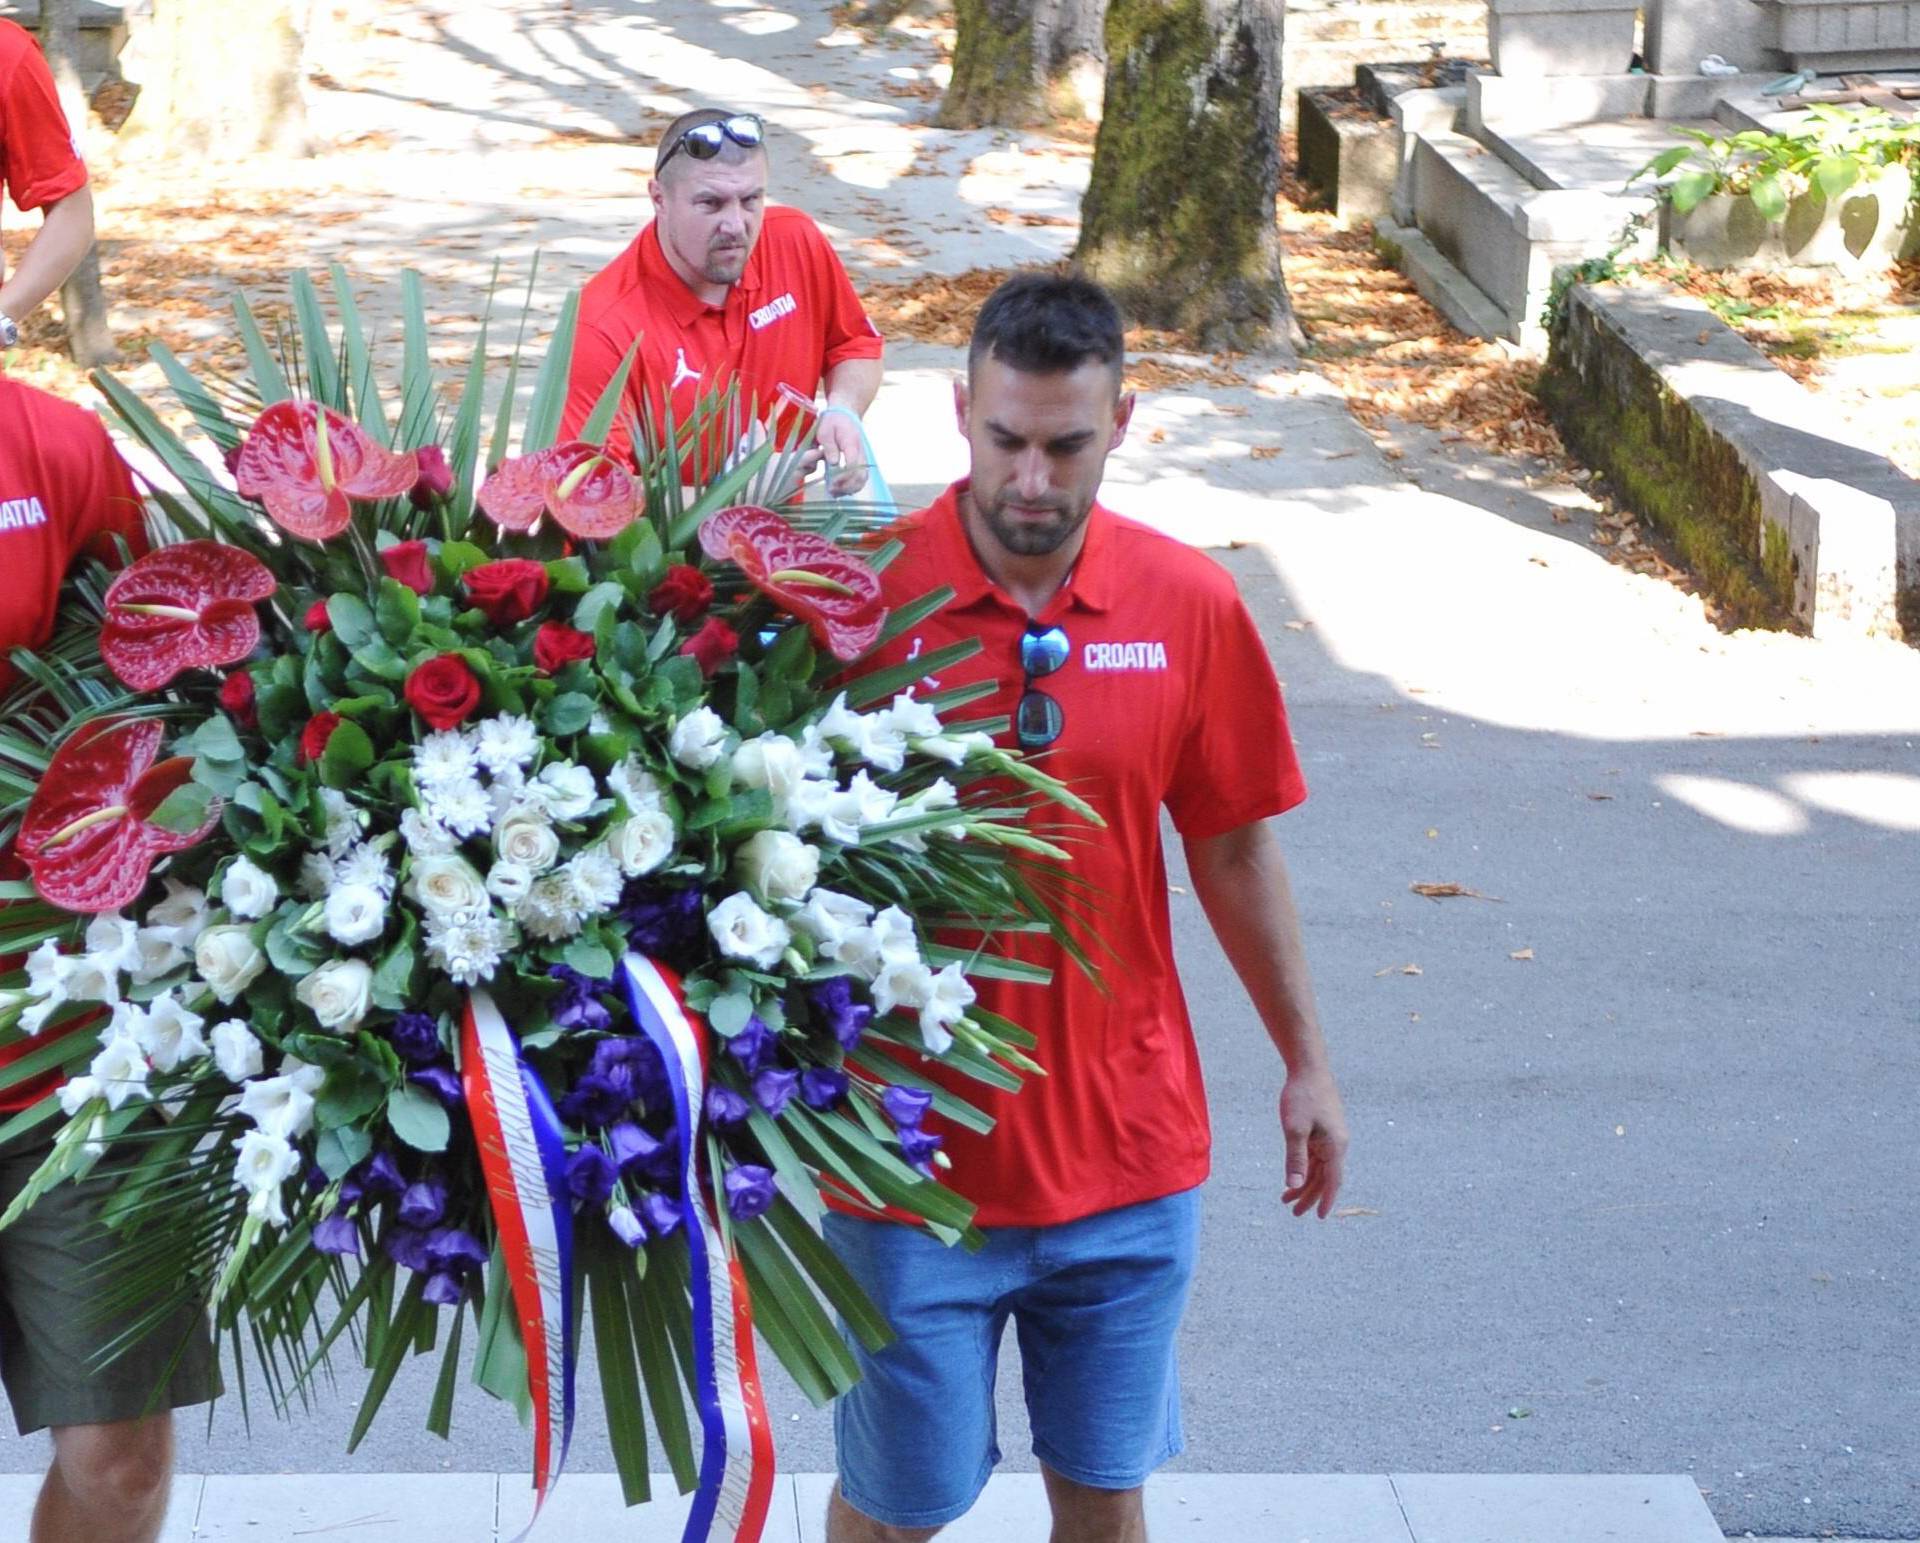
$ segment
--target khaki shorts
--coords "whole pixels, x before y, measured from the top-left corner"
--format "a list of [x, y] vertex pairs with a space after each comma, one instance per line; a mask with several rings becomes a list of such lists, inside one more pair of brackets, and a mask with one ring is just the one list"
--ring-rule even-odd
[[[109, 1423], [207, 1401], [220, 1394], [219, 1370], [202, 1312], [183, 1309], [102, 1369], [96, 1357], [138, 1314], [104, 1316], [92, 1299], [105, 1276], [113, 1240], [96, 1216], [115, 1179], [100, 1170], [111, 1163], [111, 1154], [88, 1178], [55, 1186], [0, 1235], [0, 1375], [22, 1436], [46, 1427]], [[50, 1137], [38, 1130], [0, 1147], [0, 1210], [10, 1203], [50, 1152]]]

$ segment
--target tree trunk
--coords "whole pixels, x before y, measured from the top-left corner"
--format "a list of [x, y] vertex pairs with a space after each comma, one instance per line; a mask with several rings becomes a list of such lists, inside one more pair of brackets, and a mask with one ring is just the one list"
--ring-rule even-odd
[[[61, 302], [71, 355], [82, 368], [91, 369], [120, 362], [121, 356], [114, 341], [100, 275], [97, 243], [90, 246], [77, 268], [61, 287]], [[37, 40], [48, 63], [75, 141], [84, 148], [90, 136], [90, 108], [78, 70], [77, 0], [42, 0]]]
[[125, 155], [222, 160], [269, 152], [303, 155], [310, 152], [302, 95], [304, 0], [152, 0], [151, 15], [134, 21], [122, 62], [123, 73], [143, 89], [119, 139]]
[[1281, 43], [1285, 0], [1111, 0], [1107, 24], [1106, 108], [1096, 146], [1075, 261], [1112, 290], [1136, 322], [1191, 331], [1210, 348], [1260, 348], [1285, 336], [1287, 313], [1275, 208], [1280, 174]]
[[1103, 33], [1107, 0], [956, 0], [957, 37], [952, 78], [936, 118], [941, 127], [1017, 126], [1050, 118], [1100, 117], [1105, 56]]

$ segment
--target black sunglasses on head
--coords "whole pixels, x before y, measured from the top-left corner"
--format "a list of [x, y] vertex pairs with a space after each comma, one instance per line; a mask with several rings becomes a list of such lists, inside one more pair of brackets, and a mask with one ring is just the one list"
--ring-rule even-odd
[[737, 114], [695, 125], [683, 131], [657, 159], [654, 171], [655, 175], [678, 153], [684, 150], [691, 159], [703, 161], [715, 158], [727, 140], [748, 149], [760, 148], [764, 140], [764, 123], [755, 114]]
[[1064, 629], [1057, 625], [1043, 627], [1033, 622], [1022, 635], [1019, 649], [1020, 663], [1025, 679], [1023, 693], [1016, 707], [1015, 729], [1018, 742], [1023, 749], [1043, 749], [1057, 740], [1064, 729], [1064, 711], [1057, 700], [1034, 686], [1032, 681], [1054, 674], [1068, 662], [1072, 646]]

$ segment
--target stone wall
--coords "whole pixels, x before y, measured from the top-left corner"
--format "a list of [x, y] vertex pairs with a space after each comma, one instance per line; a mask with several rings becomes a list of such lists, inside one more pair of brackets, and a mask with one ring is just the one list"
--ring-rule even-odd
[[1285, 24], [1283, 113], [1286, 129], [1294, 128], [1299, 92], [1302, 88], [1352, 85], [1359, 64], [1426, 58], [1429, 42], [1439, 42], [1447, 56], [1485, 59], [1487, 43], [1487, 0], [1288, 0]]

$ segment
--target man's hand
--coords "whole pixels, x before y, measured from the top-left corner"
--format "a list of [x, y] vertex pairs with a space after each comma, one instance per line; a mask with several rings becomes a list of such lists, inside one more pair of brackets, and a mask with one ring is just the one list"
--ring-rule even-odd
[[827, 481], [827, 492], [830, 497], [845, 497], [857, 492], [866, 485], [869, 476], [859, 423], [847, 410], [825, 411], [818, 420], [816, 444], [831, 469]]
[[1341, 1185], [1348, 1138], [1343, 1105], [1331, 1071], [1322, 1068], [1289, 1075], [1278, 1105], [1285, 1139], [1287, 1186], [1281, 1199], [1299, 1217], [1314, 1209], [1322, 1220], [1330, 1214]]

